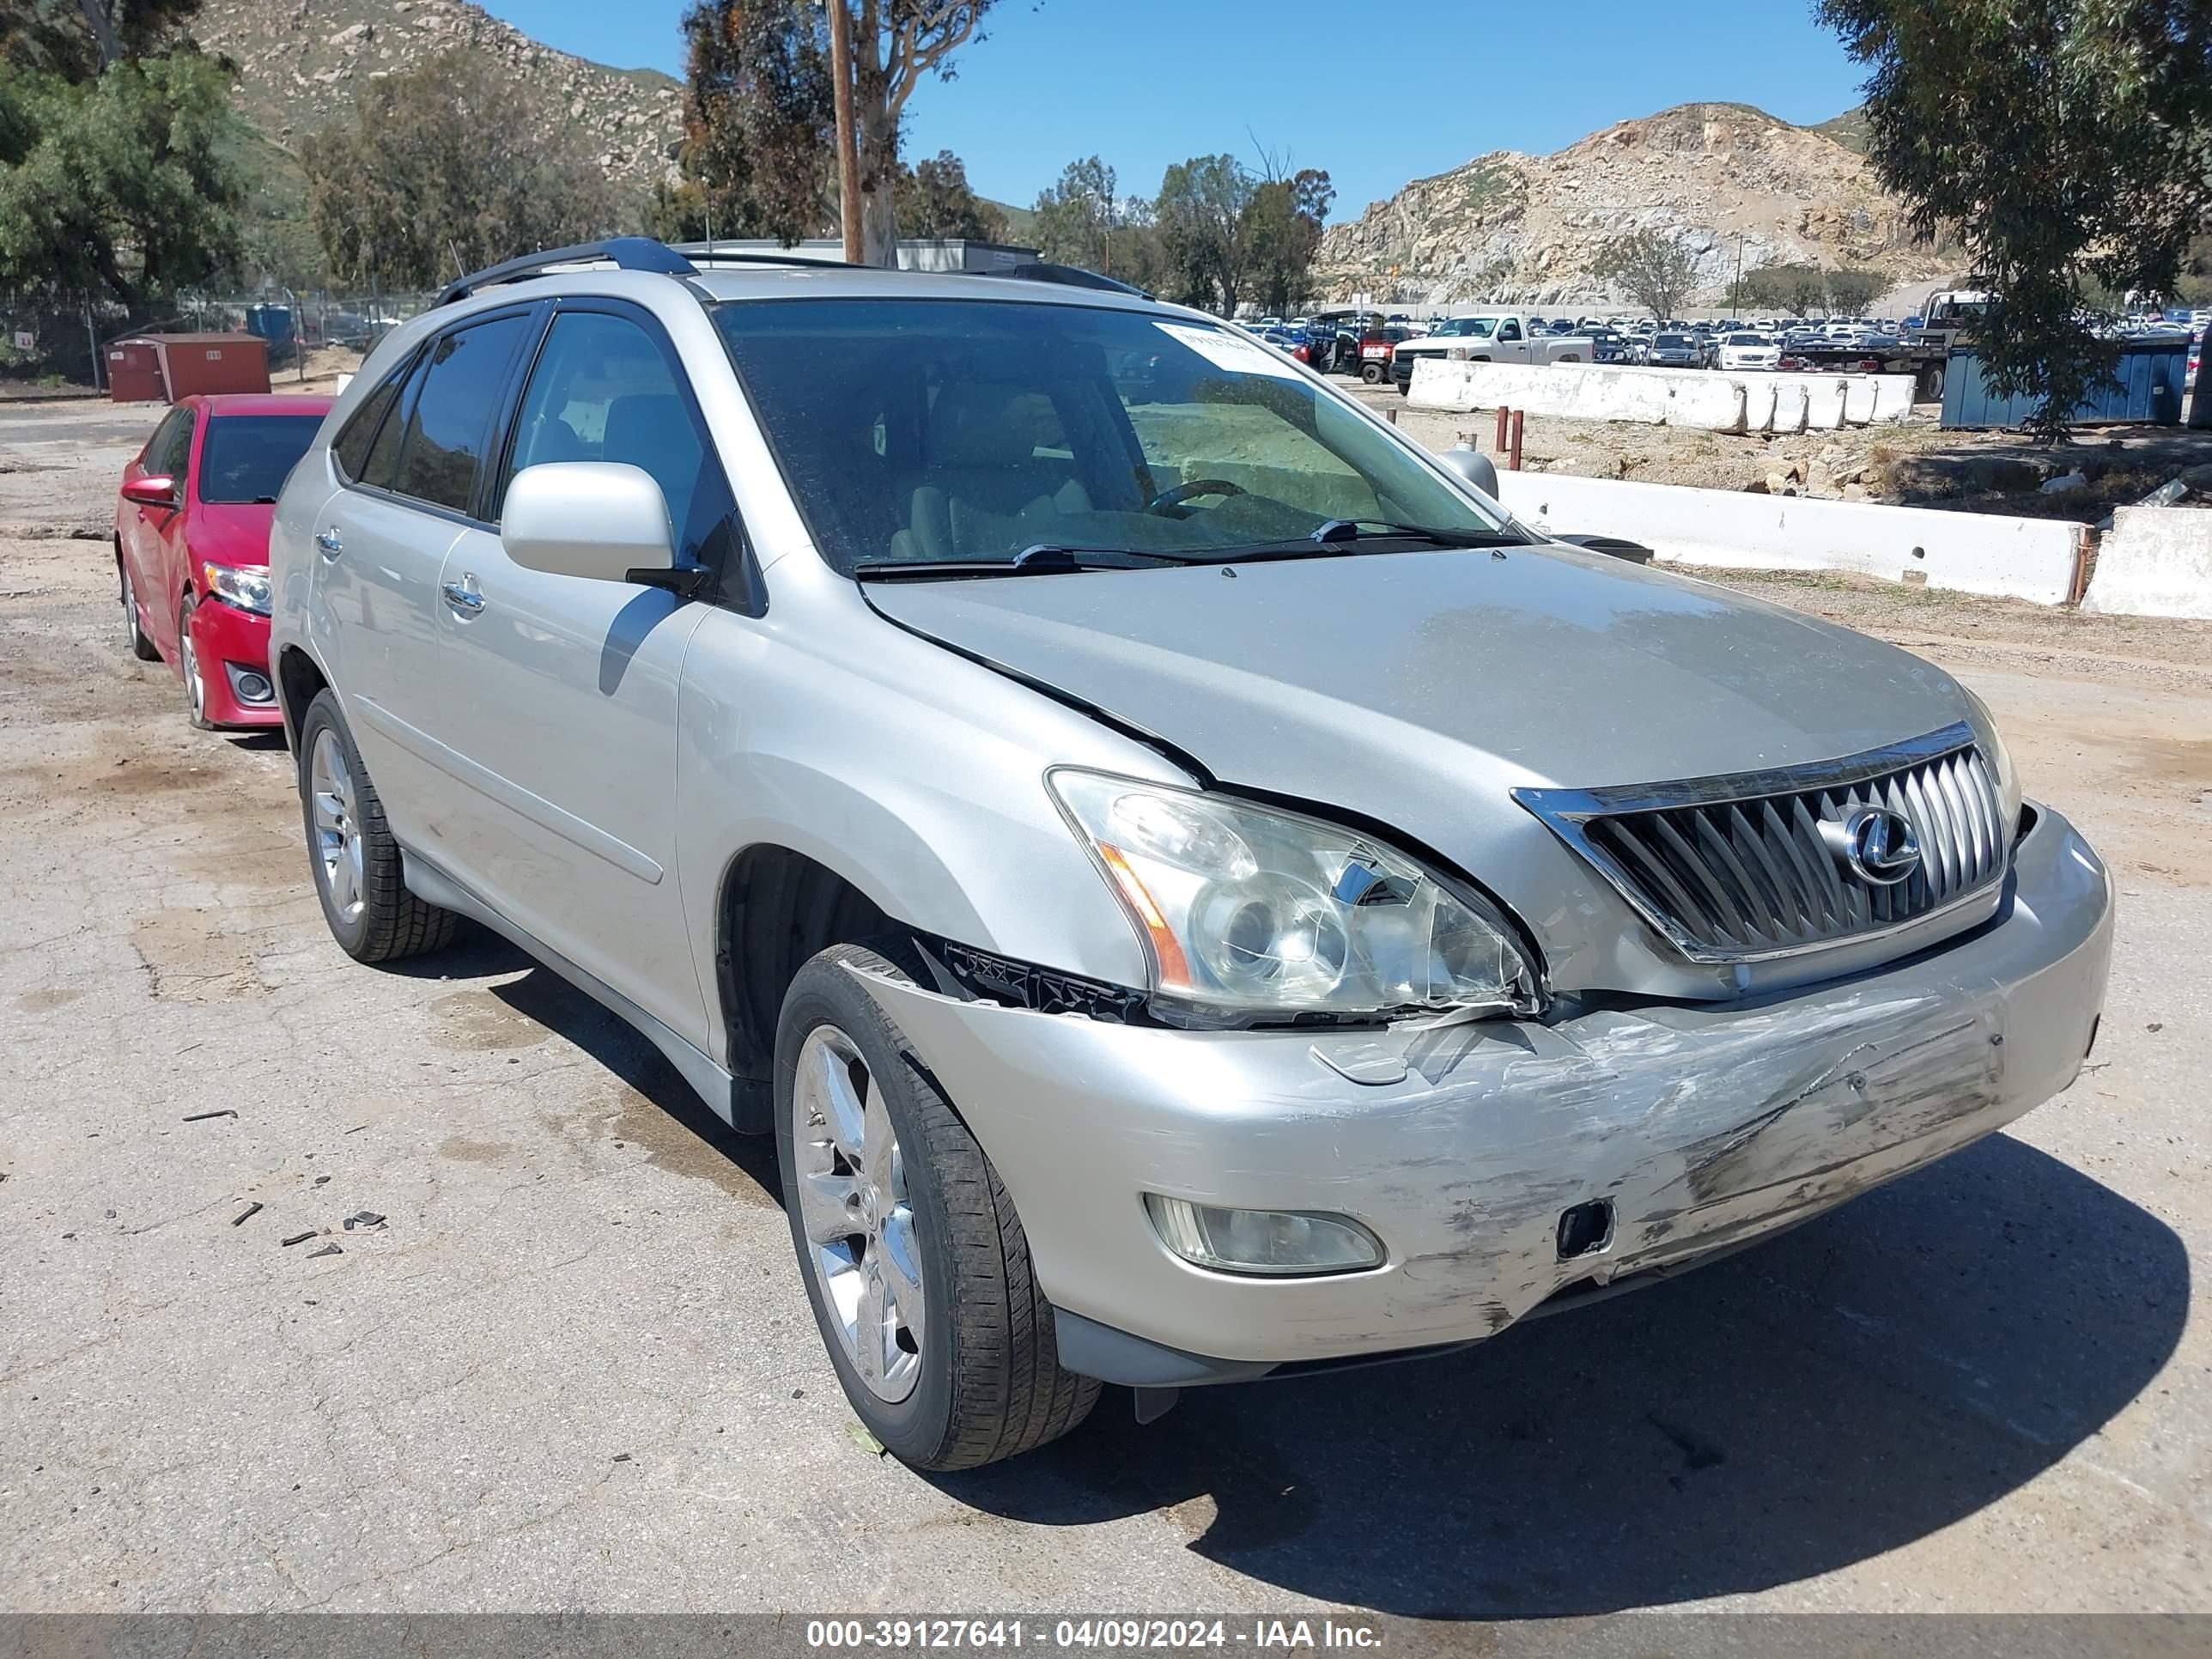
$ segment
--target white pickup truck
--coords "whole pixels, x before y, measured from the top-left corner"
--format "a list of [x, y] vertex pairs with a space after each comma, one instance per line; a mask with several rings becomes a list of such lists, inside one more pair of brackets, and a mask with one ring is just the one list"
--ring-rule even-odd
[[1555, 335], [1532, 327], [1527, 313], [1500, 311], [1443, 319], [1429, 334], [1400, 343], [1392, 356], [1391, 374], [1401, 395], [1409, 390], [1414, 364], [1423, 359], [1533, 363], [1592, 362], [1601, 360], [1595, 342], [1585, 334]]

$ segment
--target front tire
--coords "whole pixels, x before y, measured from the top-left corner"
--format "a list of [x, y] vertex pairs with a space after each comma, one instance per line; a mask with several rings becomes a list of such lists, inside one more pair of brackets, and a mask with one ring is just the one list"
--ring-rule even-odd
[[819, 1329], [850, 1406], [876, 1440], [906, 1463], [926, 1471], [971, 1468], [1024, 1453], [1070, 1431], [1090, 1413], [1101, 1385], [1058, 1365], [1053, 1311], [1036, 1283], [1019, 1218], [986, 1156], [915, 1056], [907, 1038], [868, 990], [867, 975], [908, 978], [894, 963], [866, 946], [842, 945], [817, 954], [793, 979], [778, 1024], [775, 1081], [779, 1162], [795, 1249]]
[[190, 724], [198, 730], [215, 729], [206, 713], [207, 696], [203, 668], [191, 633], [191, 623], [197, 608], [195, 597], [188, 591], [180, 606], [178, 623], [179, 665], [182, 674]]
[[141, 624], [135, 591], [128, 564], [118, 547], [117, 557], [121, 604], [125, 627], [125, 641], [136, 660], [149, 662], [161, 660], [158, 650], [143, 633]]
[[342, 715], [336, 692], [326, 689], [316, 695], [301, 722], [298, 750], [304, 824], [313, 878], [329, 928], [341, 948], [356, 961], [372, 963], [400, 959], [441, 949], [451, 941], [457, 920], [453, 913], [428, 903], [408, 890], [403, 880], [401, 852], [387, 830], [381, 804]]

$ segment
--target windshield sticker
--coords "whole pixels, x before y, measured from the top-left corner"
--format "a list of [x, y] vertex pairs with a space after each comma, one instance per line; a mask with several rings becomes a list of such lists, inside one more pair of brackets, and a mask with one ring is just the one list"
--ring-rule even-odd
[[1156, 321], [1153, 325], [1218, 367], [1237, 373], [1256, 374], [1297, 380], [1302, 379], [1295, 363], [1263, 344], [1208, 327]]

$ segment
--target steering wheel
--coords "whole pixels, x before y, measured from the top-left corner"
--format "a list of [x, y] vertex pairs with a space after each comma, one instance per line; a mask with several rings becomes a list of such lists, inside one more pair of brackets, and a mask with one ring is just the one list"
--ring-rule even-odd
[[1145, 510], [1149, 513], [1160, 513], [1181, 506], [1188, 501], [1207, 495], [1234, 496], [1247, 494], [1244, 489], [1232, 482], [1218, 479], [1201, 479], [1188, 482], [1163, 492], [1148, 502]]

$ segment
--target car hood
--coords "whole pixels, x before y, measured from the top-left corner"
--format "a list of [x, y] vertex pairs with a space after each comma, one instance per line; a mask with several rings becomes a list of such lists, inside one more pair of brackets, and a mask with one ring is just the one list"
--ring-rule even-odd
[[[1473, 874], [1535, 931], [1555, 988], [1606, 988], [1698, 999], [1743, 994], [1840, 970], [1825, 960], [1701, 969], [1669, 952], [1565, 845], [1512, 800], [1513, 788], [1661, 783], [1833, 759], [1936, 732], [1969, 718], [1964, 694], [1941, 670], [1875, 640], [1716, 586], [1565, 546], [1318, 556], [1292, 562], [866, 585], [868, 600], [898, 624], [1087, 706], [1188, 759], [1201, 779], [1369, 823]], [[1893, 947], [1881, 944], [1853, 962], [1864, 966]]]
[[195, 508], [188, 541], [195, 556], [235, 567], [265, 567], [269, 561], [269, 540], [276, 511], [274, 504], [257, 503], [215, 504], [201, 503]]
[[1484, 772], [1509, 783], [1584, 787], [1683, 779], [1836, 758], [1937, 730], [1966, 718], [1964, 696], [1947, 674], [1908, 653], [1856, 633], [1711, 585], [1577, 550], [1550, 546], [1321, 557], [1262, 563], [867, 586], [875, 608], [912, 630], [1088, 703], [1188, 753], [1217, 778], [1392, 817], [1392, 798], [1422, 787], [1413, 779]]

